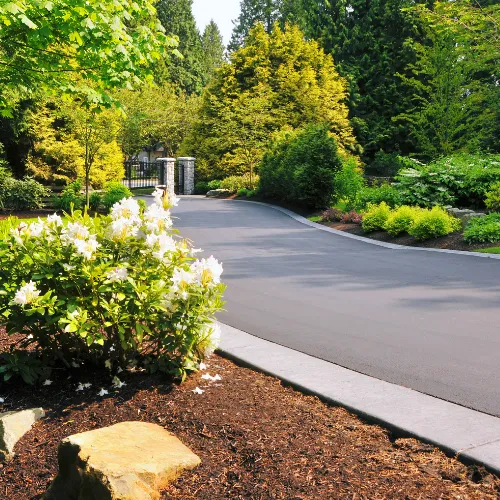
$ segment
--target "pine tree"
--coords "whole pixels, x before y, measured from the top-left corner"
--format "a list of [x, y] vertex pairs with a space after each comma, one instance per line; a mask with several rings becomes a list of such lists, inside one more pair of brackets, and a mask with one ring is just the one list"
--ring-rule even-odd
[[202, 38], [204, 77], [205, 83], [208, 83], [213, 77], [217, 68], [218, 68], [224, 63], [224, 53], [225, 49], [222, 36], [216, 23], [212, 19], [205, 29]]
[[158, 18], [168, 34], [175, 35], [179, 38], [179, 45], [178, 50], [182, 54], [182, 58], [172, 55], [167, 62], [167, 79], [177, 85], [188, 94], [201, 93], [205, 83], [203, 72], [203, 52], [201, 39], [192, 10], [192, 0], [159, 0], [156, 6]]
[[273, 28], [274, 24], [279, 18], [282, 0], [242, 0], [240, 6], [241, 11], [234, 27], [231, 40], [228, 46], [229, 51], [234, 51], [242, 47], [247, 36], [254, 25], [259, 22], [263, 24], [267, 33], [270, 34]]

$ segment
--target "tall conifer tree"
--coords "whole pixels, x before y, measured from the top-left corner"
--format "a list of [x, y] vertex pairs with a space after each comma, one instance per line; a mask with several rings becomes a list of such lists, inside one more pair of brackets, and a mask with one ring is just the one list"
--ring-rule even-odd
[[216, 69], [222, 65], [224, 61], [224, 55], [225, 47], [223, 42], [223, 38], [217, 25], [212, 19], [211, 21], [206, 27], [202, 37], [203, 57], [204, 75], [204, 79], [207, 84], [210, 81], [215, 73]]

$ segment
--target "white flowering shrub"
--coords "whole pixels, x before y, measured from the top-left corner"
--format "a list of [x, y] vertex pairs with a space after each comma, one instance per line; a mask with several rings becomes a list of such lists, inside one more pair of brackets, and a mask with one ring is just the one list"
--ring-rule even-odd
[[[225, 287], [221, 282], [222, 265], [214, 258], [195, 260], [196, 250], [173, 229], [168, 197], [158, 190], [155, 194], [155, 203], [144, 210], [133, 198], [124, 199], [114, 205], [109, 216], [93, 216], [77, 211], [63, 221], [57, 214], [27, 225], [23, 223], [11, 231], [9, 237], [0, 242], [0, 322], [10, 334], [20, 333], [25, 335], [19, 346], [37, 350], [37, 370], [41, 373], [39, 362], [45, 367], [63, 363], [67, 367], [87, 361], [116, 370], [123, 369], [130, 363], [140, 363], [153, 371], [158, 370], [183, 378], [189, 370], [194, 370], [218, 345], [219, 331], [213, 315], [223, 307], [222, 296]], [[7, 372], [6, 365], [12, 362], [13, 353], [0, 361], [0, 372]], [[29, 381], [37, 374], [30, 374]]]

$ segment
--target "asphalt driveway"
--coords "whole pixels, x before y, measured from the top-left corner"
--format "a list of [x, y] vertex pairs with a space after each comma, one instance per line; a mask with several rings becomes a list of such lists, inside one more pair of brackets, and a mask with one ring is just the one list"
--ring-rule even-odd
[[226, 311], [218, 317], [224, 323], [257, 336], [359, 372], [494, 415], [500, 416], [500, 261], [471, 256], [412, 250], [393, 250], [311, 228], [271, 208], [256, 204], [199, 198], [184, 198], [174, 211], [176, 227], [205, 251], [206, 256], [212, 254], [224, 263], [223, 279], [228, 286]]

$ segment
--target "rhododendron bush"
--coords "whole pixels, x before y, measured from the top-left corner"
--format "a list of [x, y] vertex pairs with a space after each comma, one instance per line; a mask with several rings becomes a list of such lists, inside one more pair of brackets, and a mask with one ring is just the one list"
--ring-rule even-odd
[[[28, 225], [21, 223], [0, 245], [0, 322], [10, 334], [23, 334], [19, 347], [37, 352], [35, 370], [28, 366], [23, 370], [29, 375], [24, 380], [33, 381], [44, 372], [40, 367], [63, 366], [69, 367], [91, 362], [119, 372], [131, 363], [138, 363], [152, 371], [159, 370], [183, 378], [189, 370], [194, 370], [218, 346], [219, 330], [213, 315], [223, 307], [222, 296], [225, 287], [221, 282], [222, 265], [215, 258], [195, 259], [196, 250], [173, 229], [168, 196], [158, 189], [154, 194], [155, 203], [144, 210], [130, 197], [114, 205], [109, 216], [90, 217], [87, 213], [75, 212], [64, 221], [56, 214]], [[0, 361], [0, 370], [11, 376], [4, 366], [13, 365], [20, 353], [13, 352]]]

